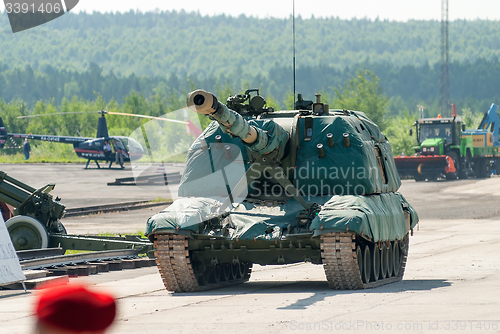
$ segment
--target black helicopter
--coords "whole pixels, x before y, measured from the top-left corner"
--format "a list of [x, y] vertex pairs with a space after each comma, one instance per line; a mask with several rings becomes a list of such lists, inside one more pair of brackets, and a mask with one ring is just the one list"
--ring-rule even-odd
[[[100, 168], [99, 161], [104, 161], [109, 162], [109, 169], [115, 161], [123, 170], [125, 162], [140, 159], [144, 154], [144, 149], [139, 142], [132, 138], [123, 136], [109, 136], [105, 114], [110, 114], [139, 117], [186, 124], [191, 133], [197, 137], [202, 133], [202, 130], [189, 120], [182, 121], [144, 115], [110, 112], [103, 110], [96, 112], [101, 114], [98, 121], [97, 133], [95, 138], [85, 137], [58, 136], [48, 135], [21, 134], [7, 133], [2, 119], [0, 117], [0, 148], [3, 148], [8, 138], [23, 138], [68, 144], [72, 144], [76, 153], [79, 157], [87, 159], [85, 169], [87, 169], [90, 161], [95, 161], [98, 168]], [[85, 113], [83, 112], [66, 112], [64, 113], [59, 113], [25, 116], [20, 116], [17, 118], [23, 118], [78, 113]]]

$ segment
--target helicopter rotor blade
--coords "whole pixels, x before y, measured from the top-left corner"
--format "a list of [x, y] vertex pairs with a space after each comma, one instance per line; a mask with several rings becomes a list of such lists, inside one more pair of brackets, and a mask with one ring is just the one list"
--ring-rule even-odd
[[57, 113], [41, 114], [33, 115], [21, 116], [16, 117], [18, 118], [25, 118], [40, 117], [45, 116], [62, 115], [73, 114], [92, 113], [101, 113], [104, 111], [82, 111], [78, 112], [61, 112]]
[[136, 114], [123, 113], [115, 112], [107, 112], [107, 114], [122, 115], [127, 116], [131, 116], [143, 118], [153, 119], [172, 122], [176, 123], [187, 124], [189, 123], [187, 121], [183, 121], [170, 119], [158, 117], [144, 115]]
[[137, 114], [121, 113], [117, 112], [101, 111], [83, 111], [79, 112], [61, 112], [57, 113], [41, 114], [35, 115], [19, 116], [16, 118], [25, 118], [40, 117], [44, 116], [63, 115], [73, 114], [92, 113], [99, 113], [110, 114], [128, 116], [138, 117], [142, 118], [155, 119], [159, 120], [166, 121], [183, 124], [188, 124], [188, 122], [187, 121], [183, 121], [164, 118]]

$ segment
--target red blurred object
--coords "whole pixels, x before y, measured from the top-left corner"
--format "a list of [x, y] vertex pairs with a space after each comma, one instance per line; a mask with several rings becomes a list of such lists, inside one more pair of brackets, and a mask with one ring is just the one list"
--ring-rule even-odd
[[448, 173], [455, 173], [456, 171], [455, 165], [452, 158], [448, 156], [446, 156], [446, 160], [448, 165], [445, 168], [445, 172]]
[[188, 120], [187, 121], [187, 126], [191, 132], [196, 137], [197, 137], [202, 134], [203, 131], [197, 126], [192, 122]]
[[40, 323], [43, 325], [57, 328], [63, 330], [75, 332], [93, 332], [102, 331], [111, 325], [114, 320], [116, 313], [116, 303], [114, 297], [106, 293], [93, 291], [80, 284], [67, 284], [69, 285], [50, 286], [45, 288], [40, 291], [36, 308], [36, 314]]
[[11, 218], [14, 216], [14, 207], [3, 202], [0, 202], [0, 208], [4, 221], [5, 222], [6, 222]]

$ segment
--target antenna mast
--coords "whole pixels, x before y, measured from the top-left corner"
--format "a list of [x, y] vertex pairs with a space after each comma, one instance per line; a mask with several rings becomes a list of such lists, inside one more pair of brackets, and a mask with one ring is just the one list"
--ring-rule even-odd
[[448, 27], [449, 23], [448, 18], [448, 0], [442, 0], [441, 25], [441, 65], [440, 88], [440, 112], [443, 114], [447, 112], [450, 101], [450, 93], [449, 70], [449, 50]]
[[294, 7], [295, 0], [293, 0], [293, 105], [294, 103], [293, 108], [296, 109], [295, 103], [296, 99], [296, 67], [295, 48], [295, 5]]

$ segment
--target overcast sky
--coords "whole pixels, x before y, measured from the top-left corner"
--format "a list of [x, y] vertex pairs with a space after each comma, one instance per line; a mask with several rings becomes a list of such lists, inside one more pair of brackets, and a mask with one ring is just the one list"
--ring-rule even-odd
[[[142, 11], [152, 11], [157, 8], [161, 10], [173, 10], [198, 11], [203, 15], [225, 14], [235, 16], [242, 14], [263, 18], [270, 17], [277, 17], [282, 18], [290, 16], [292, 11], [292, 0], [251, 0], [247, 1], [221, 0], [210, 1], [204, 0], [115, 0], [81, 0], [74, 10], [79, 11], [83, 10], [87, 12], [98, 11], [104, 12], [108, 11], [128, 11], [132, 9], [138, 9]], [[376, 18], [403, 21], [411, 19], [426, 20], [440, 20], [441, 14], [441, 0], [295, 0], [296, 14], [308, 19], [312, 15], [319, 17], [339, 17], [343, 19], [360, 18]], [[481, 19], [500, 20], [500, 0], [449, 0], [449, 20], [462, 19]]]

